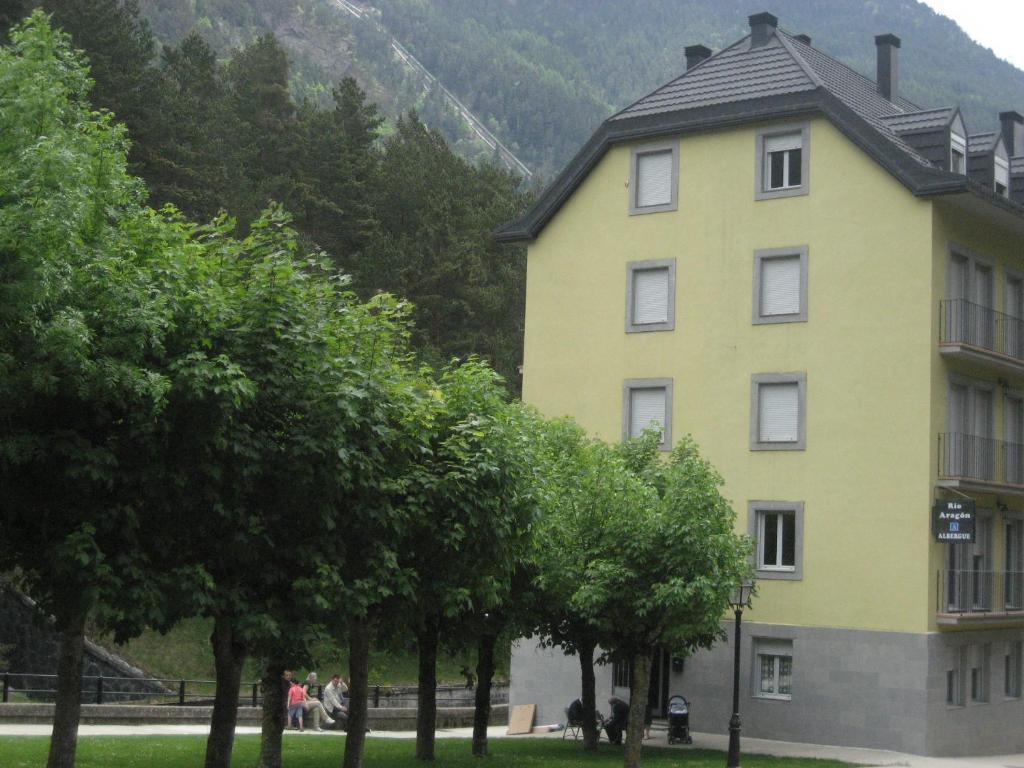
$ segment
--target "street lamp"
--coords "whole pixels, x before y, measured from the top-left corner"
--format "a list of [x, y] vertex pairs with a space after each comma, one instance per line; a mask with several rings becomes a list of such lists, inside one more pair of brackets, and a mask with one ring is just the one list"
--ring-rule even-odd
[[729, 728], [729, 745], [727, 763], [727, 768], [740, 768], [740, 731], [739, 698], [741, 622], [743, 608], [749, 606], [753, 589], [753, 585], [747, 581], [735, 588], [730, 598], [730, 604], [733, 608], [735, 613], [734, 675], [733, 688], [733, 713], [730, 719]]

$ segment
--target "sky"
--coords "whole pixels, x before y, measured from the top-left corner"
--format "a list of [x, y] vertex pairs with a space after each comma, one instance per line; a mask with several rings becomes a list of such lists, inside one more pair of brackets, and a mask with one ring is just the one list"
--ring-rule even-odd
[[1024, 23], [1024, 0], [921, 0], [939, 13], [953, 19], [969, 36], [982, 45], [992, 49], [997, 56], [1024, 70], [1024, 36], [1020, 35]]

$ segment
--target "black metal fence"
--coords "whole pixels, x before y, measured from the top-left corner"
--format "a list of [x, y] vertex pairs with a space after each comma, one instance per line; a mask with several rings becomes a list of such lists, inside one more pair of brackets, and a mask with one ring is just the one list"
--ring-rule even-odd
[[943, 479], [970, 479], [1010, 485], [1024, 485], [1024, 445], [956, 432], [938, 434], [938, 476]]
[[1024, 572], [1013, 571], [965, 570], [938, 570], [937, 579], [938, 612], [953, 614], [1004, 612], [1024, 612]]
[[964, 344], [995, 352], [1024, 362], [1024, 320], [994, 310], [964, 299], [953, 299], [940, 301], [940, 342], [945, 344], [956, 343]]
[[[132, 703], [154, 705], [185, 706], [212, 706], [216, 685], [215, 681], [205, 680], [83, 676], [80, 690], [81, 702], [95, 704]], [[56, 697], [56, 675], [15, 672], [0, 672], [0, 701], [9, 703], [15, 694], [35, 702], [53, 702]], [[419, 690], [414, 686], [377, 685], [369, 687], [368, 704], [375, 708], [412, 708], [416, 706]], [[436, 692], [439, 705], [449, 707], [469, 707], [474, 705], [475, 690], [464, 686], [438, 686]], [[263, 703], [260, 682], [247, 683], [241, 686], [238, 696], [239, 705], [258, 707]], [[491, 695], [492, 704], [508, 703], [508, 686], [493, 685]], [[315, 688], [318, 699], [323, 699], [323, 685]]]

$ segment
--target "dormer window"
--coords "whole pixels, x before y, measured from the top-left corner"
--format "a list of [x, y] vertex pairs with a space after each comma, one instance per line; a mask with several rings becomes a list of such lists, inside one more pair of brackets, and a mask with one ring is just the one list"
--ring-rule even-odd
[[757, 134], [756, 199], [764, 199], [808, 194], [808, 151], [809, 127], [805, 124], [782, 126], [759, 130]]
[[962, 175], [966, 175], [966, 138], [957, 134], [951, 132], [950, 137], [951, 154], [950, 159], [950, 170], [954, 173]]
[[1010, 173], [1008, 161], [996, 155], [995, 160], [995, 178], [994, 187], [997, 194], [1005, 197], [1009, 197], [1009, 175]]

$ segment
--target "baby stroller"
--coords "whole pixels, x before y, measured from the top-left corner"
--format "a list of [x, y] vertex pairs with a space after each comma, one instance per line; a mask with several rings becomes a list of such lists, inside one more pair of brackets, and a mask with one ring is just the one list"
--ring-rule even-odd
[[668, 701], [668, 744], [681, 743], [692, 744], [693, 740], [690, 734], [689, 717], [689, 703], [682, 695], [674, 695]]

